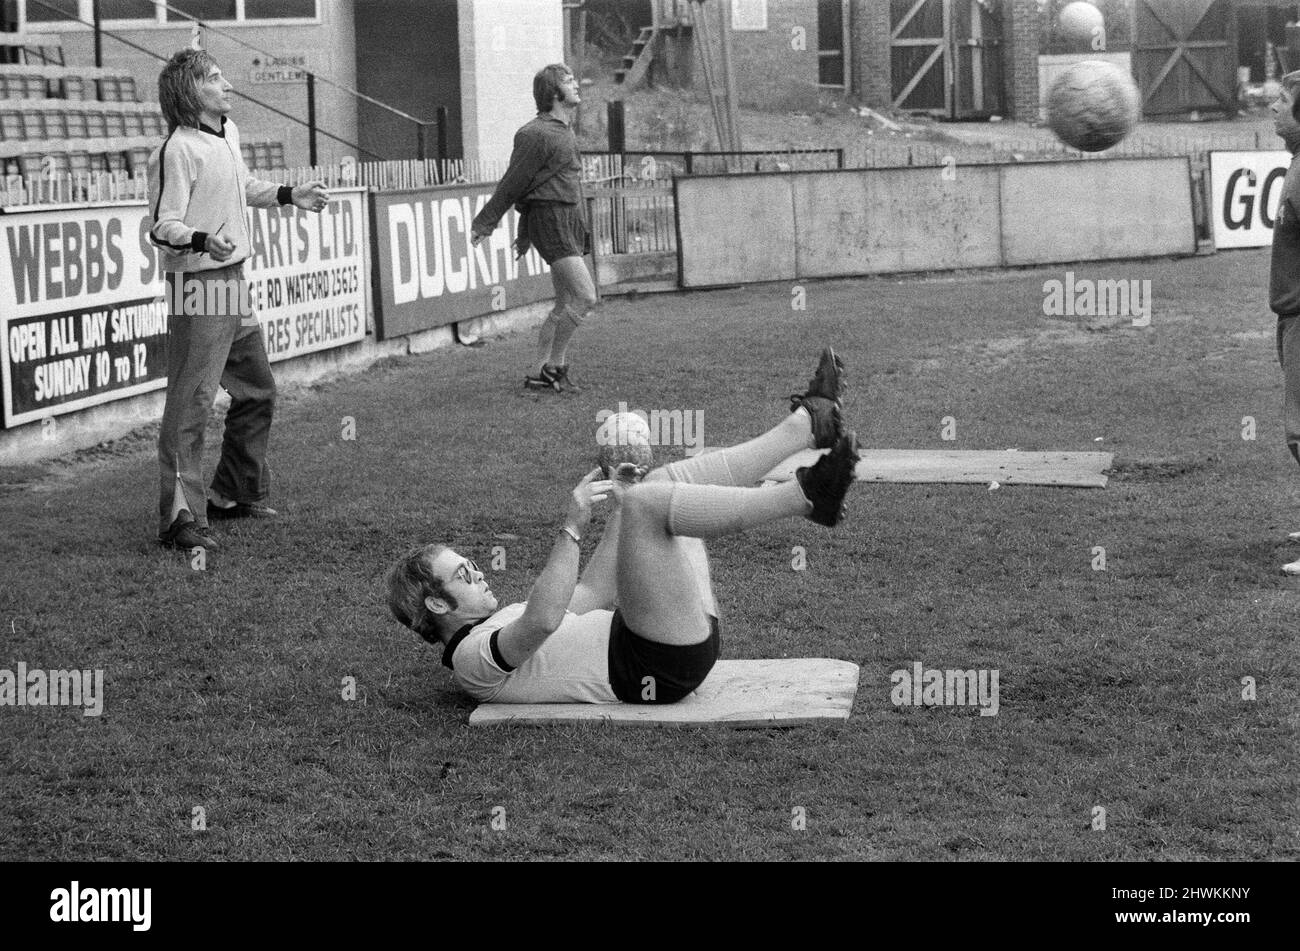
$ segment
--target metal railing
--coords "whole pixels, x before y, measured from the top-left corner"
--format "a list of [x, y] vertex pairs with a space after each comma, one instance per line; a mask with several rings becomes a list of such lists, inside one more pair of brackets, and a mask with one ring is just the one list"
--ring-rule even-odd
[[147, 197], [147, 179], [144, 173], [135, 174], [125, 171], [102, 171], [94, 172], [32, 175], [7, 175], [0, 182], [0, 209], [11, 210], [16, 208], [53, 205], [144, 201]]
[[328, 165], [296, 167], [283, 170], [284, 177], [291, 182], [322, 180], [330, 187], [361, 186], [377, 191], [400, 190], [452, 184], [484, 184], [497, 182], [503, 170], [497, 162], [467, 162], [463, 160], [412, 159], [369, 162], [345, 162]]
[[[364, 187], [377, 191], [397, 190], [451, 184], [483, 184], [497, 181], [502, 171], [499, 164], [490, 162], [468, 163], [462, 160], [415, 159], [372, 162], [345, 161], [333, 164], [257, 171], [258, 177], [271, 178], [290, 184], [322, 179], [330, 187]], [[147, 196], [147, 177], [141, 170], [70, 172], [52, 171], [40, 174], [12, 174], [0, 178], [0, 207], [11, 210], [15, 208], [59, 204], [142, 201]]]
[[839, 148], [809, 148], [735, 151], [711, 151], [626, 150], [622, 152], [592, 151], [584, 153], [584, 160], [602, 162], [600, 175], [587, 172], [587, 178], [610, 177], [649, 179], [670, 179], [676, 175], [738, 173], [761, 171], [797, 171], [844, 168], [844, 150]]
[[1022, 162], [1072, 160], [1083, 161], [1127, 157], [1189, 156], [1194, 166], [1204, 166], [1208, 152], [1218, 150], [1251, 151], [1281, 148], [1281, 141], [1253, 130], [1243, 130], [1239, 132], [1219, 132], [1202, 135], [1133, 135], [1111, 149], [1098, 153], [1082, 153], [1048, 136], [986, 143], [948, 142], [886, 143], [859, 143], [847, 150], [846, 167], [855, 168], [927, 167], [944, 165], [954, 161], [959, 164], [990, 164]]
[[671, 180], [632, 180], [595, 182], [586, 186], [594, 250], [599, 255], [631, 254], [676, 251], [676, 223], [674, 199]]

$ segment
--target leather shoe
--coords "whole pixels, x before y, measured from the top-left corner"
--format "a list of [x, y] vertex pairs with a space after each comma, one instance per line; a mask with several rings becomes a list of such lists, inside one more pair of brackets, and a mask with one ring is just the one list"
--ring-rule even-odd
[[159, 544], [165, 547], [186, 550], [200, 548], [210, 551], [216, 551], [220, 547], [215, 538], [210, 535], [206, 526], [202, 527], [197, 526], [189, 510], [182, 510], [170, 526], [159, 537]]
[[260, 502], [238, 502], [231, 506], [221, 508], [208, 499], [207, 508], [208, 519], [226, 519], [249, 518], [263, 519], [274, 518], [278, 516], [278, 511]]

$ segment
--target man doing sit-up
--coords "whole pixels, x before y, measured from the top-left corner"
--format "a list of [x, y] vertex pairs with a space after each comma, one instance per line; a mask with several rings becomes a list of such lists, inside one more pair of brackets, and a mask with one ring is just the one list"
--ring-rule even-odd
[[[792, 412], [771, 430], [748, 442], [684, 459], [655, 469], [635, 484], [593, 470], [573, 489], [564, 522], [547, 561], [525, 601], [501, 608], [478, 566], [445, 545], [433, 544], [411, 549], [388, 571], [389, 607], [396, 618], [431, 644], [442, 646], [442, 659], [460, 688], [477, 700], [519, 703], [605, 702], [674, 703], [702, 684], [719, 655], [720, 633], [704, 541], [786, 517], [804, 516], [829, 527], [839, 522], [858, 457], [854, 433], [844, 433], [840, 412], [842, 362], [827, 347], [806, 392], [791, 398]], [[814, 466], [799, 468], [793, 481], [755, 488], [762, 476], [794, 453], [809, 448], [831, 448]], [[594, 505], [612, 498], [613, 509], [589, 563], [579, 578], [579, 548]]]

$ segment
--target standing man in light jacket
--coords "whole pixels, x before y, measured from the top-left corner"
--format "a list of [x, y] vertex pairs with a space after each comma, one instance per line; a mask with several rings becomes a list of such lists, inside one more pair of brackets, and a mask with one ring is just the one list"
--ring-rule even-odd
[[[209, 53], [188, 48], [173, 55], [159, 75], [159, 102], [170, 129], [166, 141], [149, 157], [148, 174], [152, 242], [162, 249], [163, 270], [167, 272], [169, 312], [167, 392], [158, 443], [160, 469], [159, 542], [166, 547], [213, 550], [219, 546], [208, 528], [208, 518], [270, 518], [278, 513], [265, 504], [271, 482], [266, 454], [276, 392], [259, 323], [254, 315], [241, 263], [252, 253], [246, 211], [248, 206], [269, 208], [287, 204], [320, 213], [329, 198], [323, 181], [292, 187], [254, 179], [242, 159], [238, 131], [229, 117], [232, 86]], [[202, 470], [205, 428], [219, 384], [231, 394], [219, 464], [205, 498]]]
[[510, 165], [491, 198], [472, 222], [472, 243], [476, 245], [492, 233], [512, 204], [521, 208], [517, 249], [521, 256], [533, 245], [551, 269], [556, 303], [541, 327], [535, 373], [525, 377], [525, 388], [557, 392], [579, 392], [568, 376], [568, 345], [574, 333], [598, 301], [595, 283], [582, 257], [590, 250], [590, 233], [583, 204], [581, 155], [571, 126], [581, 100], [578, 79], [563, 63], [546, 66], [535, 75], [533, 93], [538, 115], [516, 132]]

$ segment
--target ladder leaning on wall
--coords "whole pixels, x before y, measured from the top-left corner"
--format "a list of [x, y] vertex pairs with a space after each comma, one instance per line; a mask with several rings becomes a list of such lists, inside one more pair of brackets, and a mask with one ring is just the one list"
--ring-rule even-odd
[[[729, 0], [690, 0], [693, 10], [693, 21], [696, 33], [696, 44], [700, 53], [702, 69], [717, 130], [720, 150], [735, 152], [744, 151], [738, 125], [735, 82], [730, 53], [731, 37]], [[717, 7], [721, 24], [717, 45], [720, 62], [715, 62], [713, 30], [709, 7]]]

